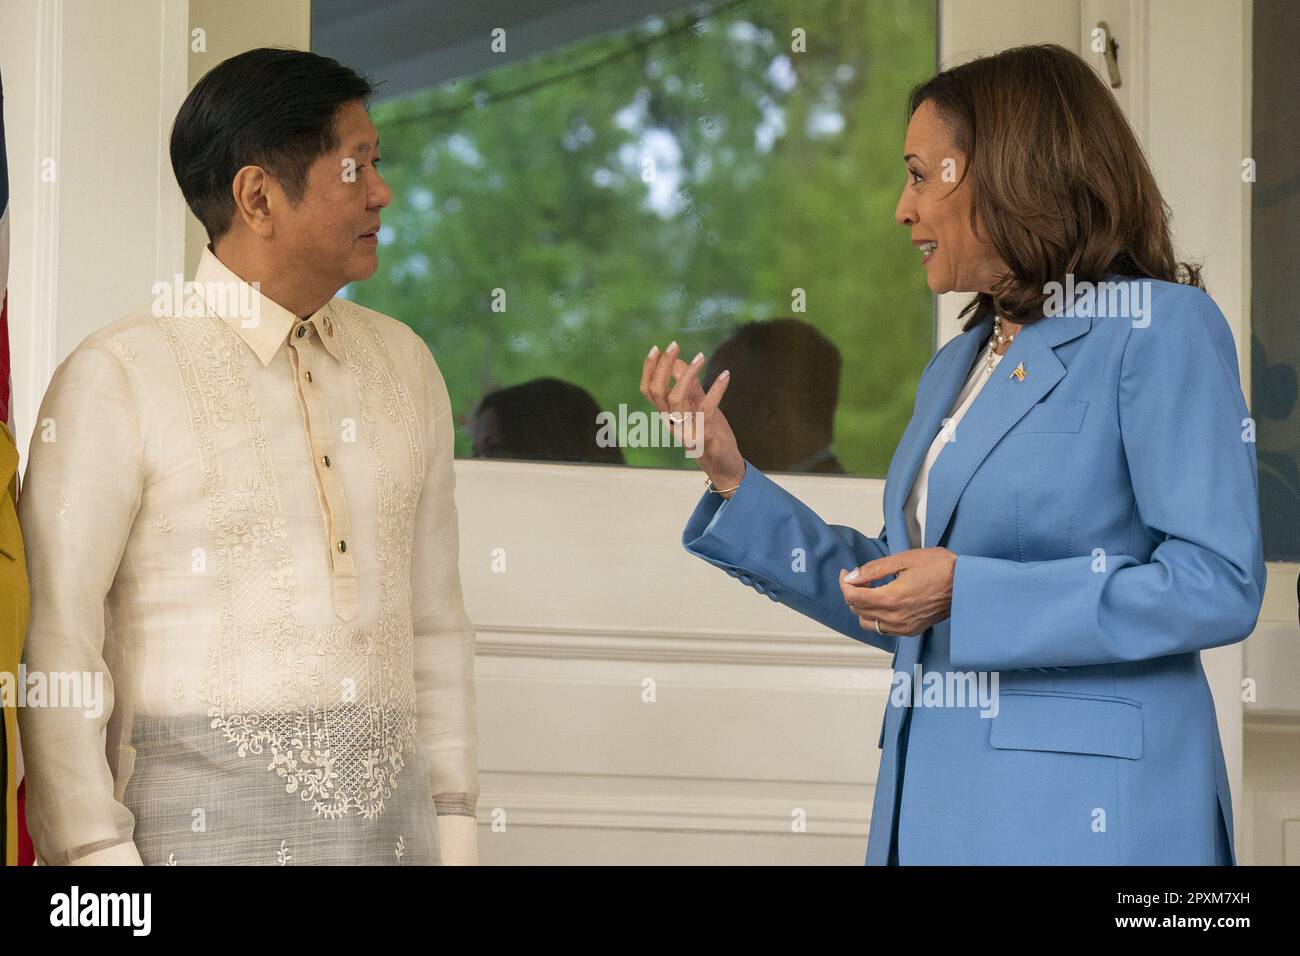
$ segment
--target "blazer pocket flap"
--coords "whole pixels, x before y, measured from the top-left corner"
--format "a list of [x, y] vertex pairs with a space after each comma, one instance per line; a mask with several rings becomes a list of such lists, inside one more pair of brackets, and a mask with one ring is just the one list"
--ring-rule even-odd
[[1106, 755], [1131, 759], [1140, 759], [1142, 748], [1142, 712], [1140, 703], [1122, 698], [1048, 693], [1004, 692], [999, 695], [999, 712], [991, 718], [990, 745], [996, 749], [1034, 750]]
[[1052, 432], [1077, 433], [1080, 429], [1088, 407], [1088, 402], [1062, 401], [1058, 402], [1044, 402], [1034, 405], [1017, 423], [1010, 431], [1015, 434], [1021, 433]]

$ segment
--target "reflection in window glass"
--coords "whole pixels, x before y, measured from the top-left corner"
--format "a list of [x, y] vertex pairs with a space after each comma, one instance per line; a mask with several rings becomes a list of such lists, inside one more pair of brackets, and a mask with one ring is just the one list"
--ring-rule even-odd
[[[907, 90], [935, 71], [936, 6], [915, 0], [823, 0], [803, 4], [753, 0], [654, 16], [612, 33], [559, 42], [541, 55], [377, 102], [372, 111], [394, 200], [384, 216], [378, 273], [347, 291], [352, 299], [408, 322], [430, 344], [445, 375], [458, 419], [457, 455], [695, 467], [678, 447], [607, 447], [594, 416], [608, 411], [625, 440], [648, 444], [634, 419], [650, 410], [638, 390], [640, 366], [650, 345], [680, 341], [687, 360], [701, 350], [712, 357], [705, 379], [727, 366], [733, 374], [726, 407], [747, 457], [761, 468], [882, 476], [910, 414], [920, 371], [934, 348], [934, 304], [906, 232], [892, 221], [905, 173], [901, 159]], [[347, 60], [347, 50], [321, 50]]]
[[1300, 323], [1297, 319], [1297, 304], [1300, 300], [1300, 271], [1295, 264], [1300, 254], [1296, 225], [1300, 216], [1300, 72], [1295, 67], [1295, 51], [1300, 44], [1300, 23], [1292, 0], [1259, 0], [1254, 4], [1252, 150], [1256, 179], [1252, 188], [1251, 410], [1255, 420], [1265, 558], [1276, 561], [1300, 561], [1300, 405], [1297, 401], [1297, 380], [1300, 367]]

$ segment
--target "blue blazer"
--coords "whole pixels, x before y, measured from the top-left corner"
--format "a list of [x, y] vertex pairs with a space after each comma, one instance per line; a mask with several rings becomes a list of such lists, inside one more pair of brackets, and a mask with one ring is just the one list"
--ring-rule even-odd
[[[686, 549], [768, 596], [849, 637], [891, 652], [898, 692], [886, 707], [866, 864], [1234, 864], [1231, 797], [1212, 699], [1198, 651], [1247, 638], [1257, 621], [1265, 585], [1253, 427], [1241, 391], [1234, 343], [1223, 315], [1206, 293], [1183, 285], [1149, 281], [1149, 307], [1142, 319], [1059, 313], [1022, 329], [930, 470], [924, 542], [909, 541], [903, 509], [916, 474], [991, 329], [991, 319], [951, 340], [933, 356], [921, 375], [913, 414], [885, 476], [883, 529], [877, 538], [827, 523], [751, 465], [730, 501], [706, 493], [683, 531]], [[863, 629], [841, 599], [839, 571], [922, 545], [956, 553], [950, 616], [918, 636], [885, 636]], [[910, 690], [920, 664], [921, 683], [930, 672], [997, 676], [997, 708], [928, 706]], [[1140, 295], [1139, 281], [1114, 279]]]

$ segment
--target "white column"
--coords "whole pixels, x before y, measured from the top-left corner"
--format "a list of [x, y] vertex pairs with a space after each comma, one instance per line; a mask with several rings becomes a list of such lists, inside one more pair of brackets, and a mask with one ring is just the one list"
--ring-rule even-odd
[[185, 92], [186, 4], [181, 0], [132, 0], [108, 5], [85, 0], [0, 0], [0, 62], [4, 69], [6, 134], [10, 176], [11, 258], [8, 282], [16, 430], [23, 461], [44, 389], [56, 365], [88, 334], [148, 300], [153, 283], [183, 269], [182, 199], [171, 174], [164, 135]]

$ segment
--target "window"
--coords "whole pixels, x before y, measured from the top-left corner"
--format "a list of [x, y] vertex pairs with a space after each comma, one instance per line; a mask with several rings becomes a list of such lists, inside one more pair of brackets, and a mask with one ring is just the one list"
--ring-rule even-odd
[[1255, 0], [1253, 24], [1254, 46], [1252, 144], [1255, 178], [1252, 193], [1251, 410], [1255, 419], [1264, 548], [1267, 561], [1300, 561], [1300, 406], [1297, 401], [1297, 371], [1300, 367], [1300, 322], [1296, 321], [1300, 295], [1300, 271], [1294, 266], [1300, 251], [1295, 223], [1300, 220], [1300, 97], [1300, 73], [1293, 68], [1295, 50], [1300, 43], [1300, 23], [1289, 0]]
[[372, 10], [320, 0], [313, 5], [315, 48], [386, 82], [372, 108], [394, 204], [384, 212], [378, 273], [345, 291], [349, 298], [409, 323], [429, 343], [446, 378], [459, 423], [457, 454], [694, 468], [680, 447], [607, 447], [598, 434], [597, 413], [622, 423], [651, 410], [638, 391], [641, 364], [649, 346], [678, 340], [688, 361], [698, 350], [712, 356], [706, 379], [726, 365], [733, 375], [724, 406], [749, 460], [769, 471], [815, 471], [882, 476], [910, 415], [920, 371], [934, 349], [934, 304], [916, 254], [892, 214], [906, 174], [901, 158], [908, 89], [935, 72], [936, 4], [909, 0], [822, 0], [796, 5], [774, 0], [734, 0], [704, 7], [665, 2], [601, 4], [618, 23], [588, 24], [592, 4], [531, 3], [527, 22], [511, 5], [489, 4], [477, 21], [470, 5], [427, 3], [423, 30], [405, 5], [383, 4]]

